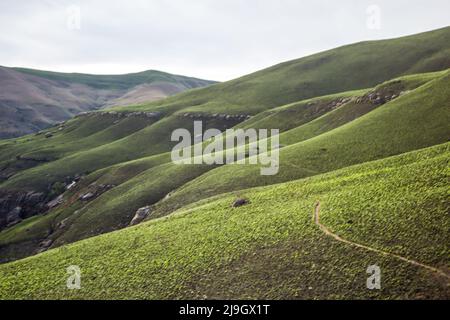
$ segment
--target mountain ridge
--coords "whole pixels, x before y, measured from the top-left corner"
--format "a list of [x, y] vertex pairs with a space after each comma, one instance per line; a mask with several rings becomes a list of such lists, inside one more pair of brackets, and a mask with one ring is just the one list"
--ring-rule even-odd
[[82, 112], [119, 105], [126, 105], [158, 100], [177, 93], [194, 88], [210, 85], [216, 82], [181, 76], [151, 70], [133, 74], [115, 75], [96, 75], [72, 73], [63, 73], [21, 68], [9, 68], [0, 66], [0, 85], [2, 89], [0, 93], [0, 138], [11, 138], [39, 131], [55, 123], [65, 121]]

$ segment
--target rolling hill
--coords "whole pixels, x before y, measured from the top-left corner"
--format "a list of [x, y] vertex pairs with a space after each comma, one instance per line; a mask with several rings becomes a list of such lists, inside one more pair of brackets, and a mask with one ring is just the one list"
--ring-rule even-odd
[[[448, 241], [449, 221], [445, 213], [449, 208], [445, 190], [448, 170], [450, 127], [450, 26], [443, 29], [397, 39], [357, 43], [277, 65], [232, 81], [187, 91], [162, 100], [86, 113], [36, 134], [0, 142], [0, 262], [0, 272], [5, 280], [0, 286], [0, 297], [15, 298], [294, 298], [448, 298]], [[170, 141], [171, 133], [177, 128], [186, 128], [192, 133], [194, 120], [202, 120], [205, 128], [253, 128], [280, 129], [279, 174], [262, 177], [259, 165], [177, 165], [171, 162], [170, 152], [176, 143]], [[26, 71], [31, 76], [45, 77], [50, 81], [70, 81], [102, 91], [137, 87], [142, 78], [96, 78], [85, 75], [65, 75], [36, 71]], [[366, 267], [380, 263], [388, 276], [382, 292], [368, 292], [365, 287]], [[85, 290], [74, 292], [65, 291], [65, 272], [68, 265], [78, 265], [83, 269]], [[243, 207], [231, 208], [235, 199], [248, 199]], [[130, 228], [138, 220], [144, 224]]]
[[[342, 236], [374, 248], [397, 254], [445, 269], [448, 264], [448, 237], [450, 226], [445, 214], [446, 170], [450, 152], [448, 143], [439, 146], [353, 167], [306, 179], [268, 187], [240, 191], [240, 195], [250, 200], [250, 205], [238, 208], [231, 208], [235, 195], [227, 194], [215, 199], [209, 199], [177, 212], [168, 217], [52, 250], [30, 258], [0, 266], [0, 298], [45, 299], [260, 299], [448, 299], [450, 293], [448, 289], [449, 278], [387, 255], [381, 255], [336, 241], [324, 234], [311, 218], [318, 199], [321, 203], [322, 222]], [[386, 276], [383, 281], [383, 290], [371, 291], [366, 289], [366, 268], [374, 264], [380, 266]], [[66, 290], [67, 266], [78, 265], [82, 271], [82, 290]]]
[[97, 75], [60, 73], [20, 68], [9, 68], [0, 66], [0, 138], [11, 138], [39, 131], [53, 124], [67, 120], [80, 113], [113, 106], [134, 104], [162, 99], [166, 97], [189, 89], [201, 87], [213, 84], [214, 82], [169, 74], [157, 71], [147, 71], [139, 73], [122, 75]]

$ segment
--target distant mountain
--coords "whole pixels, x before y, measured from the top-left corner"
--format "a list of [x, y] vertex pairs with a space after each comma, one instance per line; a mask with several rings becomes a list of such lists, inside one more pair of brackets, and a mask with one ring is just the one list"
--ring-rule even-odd
[[82, 112], [118, 105], [126, 105], [158, 100], [186, 90], [210, 85], [215, 82], [170, 74], [152, 70], [139, 73], [120, 75], [98, 75], [61, 73], [29, 69], [0, 67], [0, 138], [12, 138], [35, 132], [48, 127], [52, 124], [66, 120]]

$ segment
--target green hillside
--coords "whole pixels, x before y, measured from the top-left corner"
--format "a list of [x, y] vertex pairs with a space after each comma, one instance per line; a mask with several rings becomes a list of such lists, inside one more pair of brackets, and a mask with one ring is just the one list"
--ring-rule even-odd
[[52, 80], [83, 84], [98, 89], [128, 89], [143, 83], [163, 82], [168, 83], [173, 83], [185, 86], [187, 88], [196, 88], [200, 86], [204, 86], [205, 80], [198, 79], [190, 77], [176, 75], [154, 70], [148, 70], [143, 72], [120, 75], [98, 75], [75, 73], [64, 73], [22, 68], [12, 68], [22, 73], [29, 74]]
[[[449, 135], [448, 122], [448, 93], [449, 71], [417, 76], [408, 76], [387, 82], [371, 90], [346, 93], [315, 99], [276, 109], [269, 115], [257, 121], [269, 123], [266, 118], [278, 117], [273, 123], [292, 125], [292, 108], [297, 114], [296, 119], [300, 120], [308, 104], [315, 101], [320, 106], [337, 99], [352, 97], [350, 101], [333, 110], [308, 118], [309, 122], [281, 134], [282, 143], [294, 141], [280, 151], [280, 173], [272, 177], [260, 176], [260, 166], [240, 166], [228, 165], [218, 168], [211, 166], [178, 166], [171, 163], [169, 152], [119, 164], [93, 172], [80, 182], [76, 188], [65, 193], [66, 204], [53, 210], [44, 217], [32, 218], [0, 233], [0, 251], [4, 257], [10, 258], [28, 255], [44, 240], [52, 240], [54, 246], [70, 243], [88, 237], [126, 227], [132, 219], [137, 209], [150, 205], [155, 205], [151, 218], [165, 215], [185, 205], [220, 193], [240, 190], [250, 187], [277, 183], [305, 177], [355, 164], [385, 157], [445, 142]], [[5, 182], [4, 186], [15, 188], [21, 184], [28, 186], [48, 183], [50, 171], [44, 169], [48, 166], [56, 169], [62, 178], [73, 165], [68, 165], [73, 157], [70, 156], [26, 171]], [[371, 92], [388, 92], [409, 92], [384, 105], [374, 106], [363, 99]], [[117, 186], [87, 203], [77, 199], [90, 190], [93, 183], [100, 185], [112, 185]], [[62, 230], [57, 227], [63, 220], [68, 226]], [[307, 139], [298, 133], [309, 132]], [[320, 128], [316, 132], [309, 128]], [[412, 127], [422, 130], [408, 130]]]
[[[450, 59], [450, 27], [398, 39], [358, 43], [281, 64], [232, 81], [182, 93], [160, 101], [87, 113], [36, 134], [0, 142], [0, 263], [21, 259], [51, 249], [66, 253], [66, 245], [88, 238], [96, 237], [74, 247], [105, 241], [102, 251], [108, 256], [139, 248], [119, 245], [108, 247], [107, 241], [127, 241], [115, 237], [153, 228], [161, 230], [142, 241], [156, 258], [154, 266], [173, 267], [176, 275], [157, 275], [166, 286], [176, 286], [179, 269], [171, 264], [178, 259], [182, 267], [197, 268], [202, 260], [189, 262], [175, 252], [181, 247], [181, 235], [192, 238], [202, 230], [218, 230], [212, 223], [216, 220], [224, 225], [238, 243], [245, 231], [232, 229], [233, 224], [241, 225], [247, 220], [240, 216], [231, 222], [226, 219], [232, 197], [258, 195], [257, 212], [264, 212], [268, 230], [258, 229], [258, 236], [275, 245], [273, 251], [290, 254], [292, 238], [276, 233], [281, 242], [276, 242], [271, 228], [284, 228], [266, 208], [308, 208], [289, 230], [302, 239], [309, 249], [320, 236], [314, 225], [299, 225], [309, 219], [315, 202], [320, 196], [324, 223], [362, 243], [368, 239], [380, 248], [397, 252], [434, 265], [447, 266], [442, 256], [444, 241], [426, 254], [409, 249], [410, 237], [398, 240], [391, 238], [391, 247], [382, 243], [383, 236], [371, 238], [365, 224], [358, 226], [359, 238], [344, 221], [355, 221], [360, 210], [365, 210], [370, 200], [364, 190], [373, 188], [375, 202], [369, 211], [384, 221], [388, 220], [381, 210], [388, 207], [383, 183], [391, 182], [397, 187], [395, 213], [401, 214], [400, 203], [407, 210], [417, 210], [417, 216], [424, 211], [413, 200], [435, 208], [436, 215], [446, 208], [446, 202], [430, 205], [422, 195], [428, 187], [434, 200], [442, 198], [442, 189], [433, 179], [443, 180], [441, 174], [423, 163], [441, 165], [449, 154], [447, 145], [374, 163], [366, 163], [446, 143], [450, 137]], [[280, 172], [274, 176], [261, 176], [259, 166], [216, 165], [176, 165], [171, 162], [170, 152], [176, 143], [170, 141], [171, 133], [177, 128], [186, 128], [192, 133], [194, 120], [202, 120], [205, 128], [280, 128]], [[155, 75], [148, 73], [137, 74], [130, 78], [107, 76], [98, 81], [86, 75], [21, 70], [54, 80], [70, 79], [81, 84], [118, 87], [134, 85], [134, 76], [141, 79]], [[338, 278], [342, 283], [329, 292], [316, 292], [310, 296], [296, 295], [287, 289], [290, 284], [273, 291], [254, 278], [257, 297], [340, 297], [351, 282]], [[448, 293], [434, 286], [435, 279], [424, 274], [417, 282], [376, 297], [414, 297], [413, 288], [417, 286], [427, 295], [441, 297]], [[359, 265], [369, 257], [380, 257], [372, 253], [355, 253], [324, 238], [319, 245], [333, 261], [340, 259], [339, 254], [333, 257], [332, 247], [343, 255], [351, 253], [355, 260], [349, 265]], [[138, 209], [148, 206], [150, 223], [141, 228], [129, 229], [100, 238], [96, 236], [128, 227]], [[173, 261], [169, 263], [160, 256], [163, 245], [156, 250], [149, 242], [153, 240], [176, 242]], [[214, 278], [222, 287], [209, 290], [225, 297], [245, 297], [253, 291], [235, 287], [237, 294], [222, 292], [230, 284]], [[2, 266], [13, 273], [14, 266], [49, 257], [57, 264], [60, 258], [51, 253]], [[439, 240], [443, 240], [446, 222], [441, 221], [437, 228], [423, 231], [424, 240], [434, 231]], [[245, 254], [246, 250], [231, 253], [230, 259], [213, 263], [231, 263], [223, 270], [231, 270], [239, 265], [236, 254]], [[434, 222], [403, 219], [391, 222], [393, 227], [407, 229], [407, 223], [413, 221], [416, 226]], [[193, 278], [223, 274], [216, 269], [208, 269], [203, 273], [196, 269], [191, 271]], [[97, 269], [95, 253], [84, 249], [74, 255], [93, 260], [91, 267]], [[192, 297], [183, 288], [174, 287], [166, 293], [172, 297]], [[385, 258], [385, 262], [394, 270], [400, 268], [409, 274], [415, 270]], [[427, 170], [409, 178], [403, 176], [408, 166]], [[294, 185], [305, 191], [305, 198], [298, 199], [289, 191]], [[415, 187], [414, 177], [426, 180], [417, 193], [402, 185]], [[154, 284], [146, 297], [159, 298], [165, 297]], [[104, 288], [100, 285], [82, 297], [98, 297]], [[130, 285], [128, 298], [147, 294]], [[225, 235], [209, 233], [204, 236], [220, 242]], [[259, 248], [258, 252], [270, 255], [261, 261], [268, 265], [272, 251]], [[327, 216], [328, 202], [336, 209], [336, 216]], [[260, 262], [248, 256], [248, 271]], [[252, 218], [251, 205], [238, 209]], [[168, 236], [170, 230], [194, 233]], [[288, 209], [280, 219], [291, 219], [293, 213]], [[56, 289], [45, 296], [65, 294]], [[199, 202], [215, 210], [197, 208]], [[176, 210], [196, 213], [183, 213], [178, 221]], [[268, 187], [262, 190], [244, 191], [255, 187]], [[354, 210], [343, 209], [354, 201]], [[355, 297], [363, 297], [363, 291], [355, 291]], [[222, 250], [220, 245], [207, 250]], [[304, 250], [295, 242], [295, 250]], [[145, 254], [141, 263], [149, 263]], [[380, 176], [385, 182], [370, 178]], [[112, 288], [109, 297], [116, 297]]]
[[[390, 102], [359, 118], [335, 129], [316, 136], [312, 135], [310, 139], [290, 145], [280, 150], [280, 172], [272, 177], [263, 176], [259, 174], [260, 166], [243, 166], [227, 165], [211, 171], [179, 189], [166, 201], [161, 203], [163, 212], [181, 206], [208, 196], [255, 186], [265, 185], [292, 180], [330, 171], [354, 164], [373, 160], [414, 150], [448, 141], [450, 134], [450, 115], [448, 111], [450, 107], [450, 72], [446, 72], [443, 76], [426, 84], [411, 92]], [[301, 126], [293, 130], [293, 135], [297, 135], [302, 128]], [[311, 123], [304, 125], [310, 127]]]
[[[372, 87], [401, 75], [446, 69], [450, 67], [450, 60], [446, 59], [450, 46], [450, 27], [443, 29], [398, 39], [358, 43], [281, 64], [238, 79], [206, 88], [180, 94], [163, 101], [116, 110], [126, 112], [135, 110], [158, 111], [165, 117], [153, 126], [142, 129], [123, 138], [96, 148], [94, 143], [88, 151], [82, 146], [78, 153], [64, 160], [66, 169], [59, 175], [61, 167], [60, 163], [44, 165], [41, 173], [32, 172], [29, 174], [43, 174], [50, 183], [55, 182], [63, 176], [68, 176], [96, 170], [114, 164], [172, 150], [168, 139], [174, 127], [184, 127], [189, 128], [192, 124], [192, 119], [179, 116], [185, 114], [193, 114], [219, 128], [232, 127], [243, 120], [227, 121], [220, 119], [211, 120], [206, 116], [221, 113], [232, 115], [243, 114], [251, 114], [256, 116], [258, 112], [315, 97], [352, 90]], [[66, 137], [64, 131], [55, 133], [56, 138], [62, 135], [62, 141], [43, 143], [44, 137], [22, 139], [5, 150], [5, 156], [0, 157], [0, 166], [24, 153], [30, 154], [33, 160], [36, 154], [32, 151], [37, 150], [37, 158], [50, 156], [51, 160], [65, 158], [65, 147], [59, 152], [62, 143], [79, 145], [70, 135]], [[89, 117], [93, 129], [97, 131], [96, 120]], [[77, 126], [84, 126], [85, 121], [81, 121]], [[32, 184], [27, 187], [43, 188]], [[14, 168], [9, 171], [18, 172]]]
[[296, 60], [286, 62], [241, 78], [216, 85], [212, 87], [182, 94], [167, 99], [162, 103], [154, 103], [136, 107], [136, 110], [158, 109], [169, 112], [173, 110], [186, 109], [192, 112], [204, 112], [211, 113], [222, 112], [235, 113], [243, 112], [254, 114], [268, 109], [318, 96], [372, 87], [387, 80], [403, 75], [443, 70], [450, 67], [450, 26], [438, 30], [401, 38], [388, 40], [363, 42], [350, 45], [327, 51]]
[[[380, 298], [385, 299], [449, 299], [448, 278], [387, 255], [381, 255], [336, 241], [322, 232], [312, 219], [316, 202], [320, 200], [322, 222], [341, 236], [359, 243], [445, 270], [448, 265], [448, 237], [450, 225], [446, 215], [448, 208], [445, 198], [448, 178], [449, 143], [443, 145], [345, 169], [311, 178], [263, 188], [241, 191], [240, 196], [247, 198], [251, 203], [241, 208], [230, 208], [236, 195], [230, 194], [203, 202], [164, 218], [135, 227], [86, 240], [19, 261], [0, 266], [0, 298], [55, 299], [154, 299], [181, 298], [340, 299]], [[375, 292], [366, 289], [367, 267], [375, 264], [383, 270], [383, 289]], [[68, 290], [65, 286], [67, 277], [66, 268], [77, 264], [82, 270], [82, 290]]]

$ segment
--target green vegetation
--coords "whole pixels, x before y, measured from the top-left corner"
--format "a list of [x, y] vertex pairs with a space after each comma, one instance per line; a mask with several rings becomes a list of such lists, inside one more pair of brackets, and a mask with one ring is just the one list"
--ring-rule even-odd
[[[0, 244], [6, 247], [26, 242], [33, 238], [37, 241], [52, 239], [56, 245], [71, 242], [127, 226], [137, 209], [149, 205], [155, 205], [152, 217], [163, 216], [178, 208], [209, 196], [259, 185], [266, 185], [314, 175], [357, 163], [368, 161], [443, 142], [442, 137], [448, 136], [447, 119], [445, 112], [447, 106], [445, 89], [448, 76], [448, 71], [419, 76], [410, 76], [391, 81], [377, 87], [374, 91], [399, 86], [395, 91], [412, 90], [406, 95], [378, 108], [366, 102], [356, 103], [354, 94], [366, 95], [368, 90], [347, 93], [314, 99], [276, 109], [277, 123], [289, 126], [294, 122], [284, 110], [294, 108], [298, 119], [311, 102], [326, 109], [330, 102], [339, 99], [352, 97], [352, 100], [333, 110], [329, 109], [324, 115], [280, 135], [282, 143], [294, 142], [281, 150], [281, 172], [273, 177], [264, 177], [259, 174], [259, 166], [237, 166], [229, 165], [216, 169], [212, 166], [177, 166], [171, 163], [169, 152], [116, 164], [96, 171], [95, 169], [131, 157], [133, 149], [142, 153], [145, 136], [154, 141], [153, 152], [158, 144], [164, 149], [170, 144], [160, 138], [187, 121], [179, 117], [169, 117], [158, 126], [152, 125], [145, 129], [149, 134], [142, 135], [143, 129], [138, 133], [144, 138], [140, 141], [134, 134], [125, 139], [90, 150], [78, 153], [20, 173], [3, 184], [18, 189], [21, 185], [45, 188], [48, 181], [61, 179], [76, 172], [93, 172], [73, 191], [66, 194], [65, 199], [78, 199], [92, 183], [117, 186], [87, 204], [72, 200], [63, 207], [50, 213], [49, 218], [38, 220], [29, 227], [26, 238], [21, 232], [22, 228], [20, 224], [0, 234]], [[400, 135], [396, 138], [386, 138], [396, 135], [388, 130], [403, 130], [407, 132], [413, 121], [421, 121], [425, 130], [412, 135]], [[90, 126], [85, 126], [85, 130], [79, 131], [78, 145], [83, 145], [83, 141], [102, 134], [108, 127], [99, 133], [89, 130]], [[82, 157], [97, 153], [99, 149], [103, 150], [101, 159], [78, 161]], [[70, 228], [56, 233], [57, 225], [69, 217]], [[442, 99], [425, 104], [428, 94], [438, 96], [435, 91], [443, 92]], [[424, 108], [435, 108], [434, 114], [421, 118]], [[361, 153], [365, 145], [372, 145], [370, 152]], [[437, 128], [435, 134], [427, 127], [432, 123]], [[112, 146], [124, 146], [119, 153], [116, 148], [105, 151]], [[330, 155], [339, 155], [330, 161], [325, 159]], [[306, 139], [298, 133], [310, 132]], [[76, 133], [69, 130], [73, 125], [69, 124], [67, 135]], [[108, 117], [101, 116], [100, 120], [110, 122]], [[95, 123], [96, 116], [85, 121]], [[261, 117], [258, 122], [270, 122]], [[384, 141], [380, 147], [374, 141]], [[70, 139], [63, 146], [71, 146]], [[49, 172], [56, 172], [57, 176], [50, 176]], [[10, 253], [3, 253], [4, 257], [10, 257]], [[429, 86], [413, 89], [424, 84]], [[83, 139], [81, 133], [89, 135]], [[13, 253], [12, 257], [22, 257]], [[63, 139], [64, 135], [54, 139]], [[317, 132], [309, 129], [318, 128]], [[350, 121], [359, 117], [358, 121]], [[394, 116], [390, 110], [395, 110]], [[192, 121], [187, 125], [192, 126]]]
[[120, 75], [97, 75], [74, 73], [63, 73], [21, 68], [13, 68], [14, 70], [52, 80], [84, 84], [97, 89], [128, 89], [143, 83], [149, 83], [160, 82], [180, 84], [188, 88], [197, 88], [199, 83], [204, 83], [205, 80], [182, 76], [169, 74], [161, 71], [152, 70], [136, 73]]
[[[450, 106], [449, 92], [450, 73], [448, 72], [440, 77], [429, 82], [408, 94], [398, 98], [351, 122], [335, 129], [301, 142], [293, 144], [280, 150], [280, 171], [277, 175], [270, 177], [259, 175], [260, 165], [244, 166], [227, 165], [213, 170], [190, 182], [178, 190], [168, 199], [160, 203], [160, 216], [172, 210], [205, 197], [235, 190], [293, 180], [338, 169], [347, 166], [386, 157], [437, 144], [446, 142], [450, 134], [448, 125], [450, 118], [448, 111]], [[295, 136], [302, 128], [301, 126], [296, 129], [291, 130]], [[313, 122], [304, 125], [310, 127]], [[342, 107], [347, 109], [347, 104]], [[287, 131], [286, 136], [291, 132]]]
[[[94, 171], [111, 165], [169, 151], [171, 147], [167, 140], [174, 126], [187, 127], [192, 123], [192, 119], [180, 119], [176, 116], [169, 116], [175, 113], [206, 113], [251, 114], [255, 115], [259, 112], [319, 96], [363, 88], [368, 88], [401, 75], [416, 72], [442, 70], [450, 67], [450, 63], [438, 53], [450, 51], [450, 27], [434, 31], [398, 39], [360, 43], [343, 47], [281, 64], [232, 81], [201, 89], [197, 89], [168, 98], [163, 101], [133, 107], [117, 108], [118, 111], [145, 110], [159, 110], [167, 117], [155, 124], [144, 128], [136, 127], [136, 131], [130, 128], [134, 124], [125, 125], [125, 136], [115, 132], [123, 129], [113, 127], [108, 129], [107, 138], [94, 136], [87, 142], [81, 143], [72, 136], [61, 132], [48, 142], [43, 143], [44, 137], [31, 138], [25, 137], [20, 139], [0, 156], [0, 168], [9, 165], [16, 157], [36, 150], [40, 156], [47, 155], [51, 160], [62, 159], [31, 170], [23, 176], [17, 176], [17, 181], [8, 182], [5, 188], [43, 188], [42, 177], [52, 183], [65, 176]], [[276, 117], [271, 120], [279, 122], [282, 129], [291, 129], [323, 114], [314, 112], [312, 117]], [[93, 117], [81, 123], [93, 123], [90, 127], [96, 130], [109, 120]], [[237, 123], [212, 123], [215, 127], [232, 126]], [[310, 128], [307, 133], [298, 133], [305, 139], [311, 137]], [[64, 75], [84, 78], [84, 75]], [[286, 121], [295, 118], [299, 119], [292, 123]], [[266, 125], [270, 118], [259, 125]], [[427, 63], [417, 63], [426, 59]], [[16, 173], [21, 168], [12, 170]]]
[[[335, 241], [323, 234], [311, 219], [316, 200], [321, 200], [323, 221], [351, 239], [438, 266], [447, 264], [449, 221], [444, 215], [449, 206], [442, 202], [442, 191], [447, 181], [447, 164], [450, 159], [449, 143], [433, 148], [358, 166], [307, 179], [264, 188], [241, 191], [240, 195], [252, 201], [249, 205], [239, 208], [231, 208], [235, 194], [224, 195], [220, 200], [206, 201], [186, 210], [182, 210], [170, 216], [135, 227], [86, 240], [19, 261], [0, 266], [2, 277], [0, 292], [1, 298], [66, 298], [123, 299], [144, 298], [149, 299], [172, 298], [384, 298], [447, 298], [449, 293], [445, 280], [425, 270], [391, 258], [364, 251]], [[366, 289], [366, 268], [374, 263], [384, 271], [383, 290], [374, 292]], [[66, 289], [66, 268], [71, 265], [80, 265], [82, 272], [82, 289], [73, 291]], [[353, 221], [349, 221], [349, 210]]]
[[[448, 270], [449, 227], [447, 192], [450, 127], [450, 62], [447, 57], [450, 49], [450, 27], [402, 39], [358, 43], [278, 65], [232, 81], [179, 94], [161, 101], [83, 115], [37, 134], [0, 142], [0, 200], [23, 196], [23, 192], [42, 192], [46, 196], [44, 204], [62, 194], [63, 202], [44, 214], [30, 217], [0, 231], [0, 261], [17, 260], [0, 266], [0, 298], [226, 298], [449, 298], [448, 283], [437, 275], [397, 259], [349, 246], [324, 235], [311, 219], [316, 200], [321, 201], [321, 221], [340, 236], [350, 240]], [[192, 134], [194, 120], [202, 120], [205, 128], [280, 128], [280, 173], [274, 176], [260, 176], [260, 165], [174, 165], [169, 154], [176, 142], [169, 141], [173, 130], [186, 127]], [[383, 291], [370, 292], [365, 288], [366, 270], [372, 263], [383, 267]], [[74, 292], [65, 289], [66, 267], [79, 264], [83, 271], [83, 290]], [[86, 75], [22, 71], [60, 80], [69, 79], [87, 84], [94, 80]], [[133, 79], [106, 76], [96, 85], [119, 87], [132, 85]], [[143, 225], [127, 229], [137, 210], [148, 206], [150, 213]], [[250, 199], [250, 204], [237, 208], [230, 207], [236, 197]], [[50, 251], [31, 257], [39, 251], [46, 250], [42, 243], [50, 243]], [[158, 112], [156, 117], [148, 117], [139, 111]], [[74, 179], [78, 182], [68, 190], [64, 190]], [[165, 76], [145, 73], [138, 77]]]
[[390, 40], [363, 42], [338, 48], [296, 60], [286, 62], [235, 80], [200, 89], [183, 93], [159, 102], [134, 107], [135, 110], [164, 110], [168, 112], [187, 108], [193, 112], [206, 112], [249, 113], [255, 115], [259, 112], [291, 103], [315, 97], [352, 90], [370, 88], [385, 81], [404, 75], [443, 70], [450, 67], [450, 27], [417, 35]]

